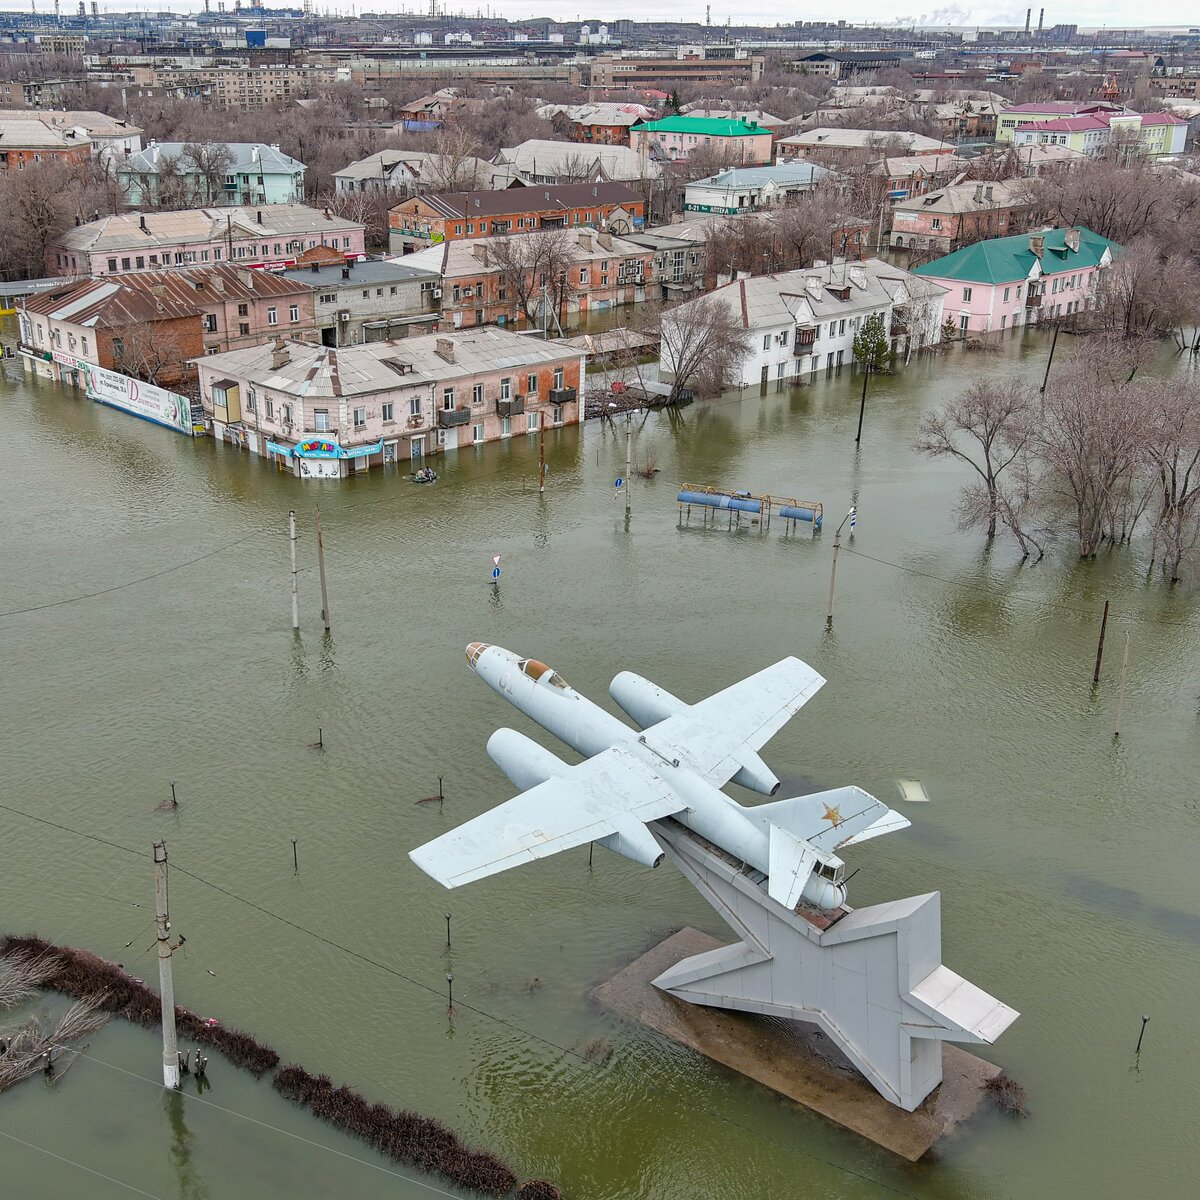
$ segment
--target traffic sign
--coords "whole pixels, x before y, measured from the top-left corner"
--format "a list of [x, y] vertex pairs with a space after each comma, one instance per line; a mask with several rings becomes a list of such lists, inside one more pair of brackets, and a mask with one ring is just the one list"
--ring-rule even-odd
[[622, 488], [624, 484], [624, 479], [620, 477], [617, 477], [614, 485], [616, 489]]
[[501, 556], [500, 554], [496, 554], [492, 556], [492, 561], [494, 566], [499, 566]]
[[491, 576], [494, 581], [499, 579], [502, 573], [500, 566], [495, 566], [491, 572]]

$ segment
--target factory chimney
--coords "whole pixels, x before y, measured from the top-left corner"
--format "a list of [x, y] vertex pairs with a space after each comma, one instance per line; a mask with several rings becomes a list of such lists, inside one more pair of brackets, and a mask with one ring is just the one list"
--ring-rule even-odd
[[1042, 35], [1044, 22], [1044, 8], [1041, 8], [1039, 12], [1039, 22], [1037, 32], [1039, 37]]
[[1028, 7], [1027, 11], [1024, 32], [1027, 38], [1030, 33], [1031, 25], [1031, 17], [1032, 9]]

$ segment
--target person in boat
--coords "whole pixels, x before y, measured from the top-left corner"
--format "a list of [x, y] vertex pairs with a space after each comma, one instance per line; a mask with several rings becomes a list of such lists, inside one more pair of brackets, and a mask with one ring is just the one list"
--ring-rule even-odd
[[414, 475], [414, 481], [421, 483], [427, 483], [436, 481], [438, 475], [429, 467], [421, 467]]

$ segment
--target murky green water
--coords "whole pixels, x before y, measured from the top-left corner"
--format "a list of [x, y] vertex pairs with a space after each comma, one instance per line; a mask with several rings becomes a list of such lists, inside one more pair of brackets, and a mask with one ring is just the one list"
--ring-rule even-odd
[[[537, 444], [520, 439], [445, 458], [435, 488], [381, 473], [339, 484], [300, 483], [211, 442], [192, 443], [10, 371], [0, 391], [6, 553], [0, 595], [2, 616], [5, 804], [144, 852], [165, 836], [172, 860], [234, 896], [172, 873], [172, 919], [188, 940], [175, 965], [179, 1002], [252, 1030], [285, 1056], [353, 1083], [368, 1096], [437, 1115], [530, 1174], [554, 1177], [572, 1198], [971, 1198], [1186, 1196], [1195, 1194], [1200, 901], [1197, 891], [1198, 642], [1193, 592], [1146, 581], [1133, 553], [1076, 564], [1068, 535], [1042, 566], [1020, 569], [1011, 549], [956, 532], [951, 510], [962, 471], [917, 459], [908, 449], [922, 410], [984, 371], [1040, 373], [1045, 344], [921, 363], [873, 386], [861, 455], [853, 452], [858, 383], [850, 376], [645, 420], [636, 456], [656, 456], [661, 475], [636, 486], [629, 534], [611, 484], [624, 465], [624, 436], [594, 425], [548, 437], [549, 493], [533, 495]], [[546, 738], [469, 675], [462, 647], [477, 638], [538, 654], [602, 704], [615, 672], [632, 667], [690, 699], [792, 652], [812, 661], [830, 683], [765, 753], [788, 787], [857, 783], [898, 804], [897, 779], [922, 779], [932, 803], [905, 807], [914, 828], [850, 853], [855, 905], [941, 888], [946, 962], [1024, 1014], [990, 1054], [1027, 1087], [1032, 1116], [1019, 1123], [986, 1114], [930, 1161], [909, 1167], [696, 1056], [609, 1018], [586, 999], [591, 987], [682, 923], [726, 932], [670, 866], [652, 874], [598, 850], [590, 873], [585, 849], [447, 894], [408, 863], [407, 850], [512, 793], [483, 750], [500, 723]], [[430, 1195], [214, 1057], [211, 1091], [173, 1106], [161, 1093], [156, 1038], [113, 1023], [55, 1088], [33, 1081], [0, 1099], [0, 1160], [5, 1196], [160, 1196], [241, 1198]], [[109, 954], [154, 982], [150, 862], [2, 810], [1, 925]], [[861, 514], [851, 553], [840, 560], [836, 632], [823, 631], [831, 540], [678, 527], [674, 491], [683, 479], [816, 499], [840, 515], [856, 493]], [[302, 521], [302, 637], [289, 632], [286, 510], [295, 505]], [[321, 502], [335, 633], [322, 639], [310, 509]], [[1113, 601], [1103, 687], [1089, 686], [1100, 606]], [[1112, 741], [1124, 629], [1133, 641], [1122, 738]], [[1138, 1070], [1132, 1053], [1143, 1011], [1152, 1015]], [[112, 1178], [112, 1183], [12, 1140], [13, 1136]], [[577, 1052], [599, 1036], [610, 1054], [597, 1064]], [[504, 555], [498, 594], [486, 583], [493, 553]], [[447, 1022], [445, 974], [453, 973], [457, 1015]], [[445, 808], [414, 803], [434, 791], [445, 776]], [[178, 812], [155, 812], [175, 780]], [[453, 948], [446, 951], [444, 911], [453, 912]]]

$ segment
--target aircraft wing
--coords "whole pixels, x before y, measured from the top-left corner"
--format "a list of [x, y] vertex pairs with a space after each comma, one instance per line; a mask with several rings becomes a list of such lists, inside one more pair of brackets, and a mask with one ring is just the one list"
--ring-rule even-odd
[[766, 744], [825, 683], [824, 677], [796, 657], [788, 657], [691, 706], [690, 710], [657, 723], [642, 735], [646, 744], [669, 760], [679, 757], [715, 786], [723, 787], [742, 767], [738, 751], [756, 751]]
[[453, 888], [552, 854], [627, 830], [629, 817], [644, 823], [681, 811], [687, 806], [651, 768], [620, 748], [613, 747], [555, 776], [410, 852], [410, 858], [426, 873], [446, 887]]

